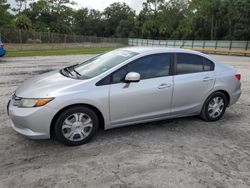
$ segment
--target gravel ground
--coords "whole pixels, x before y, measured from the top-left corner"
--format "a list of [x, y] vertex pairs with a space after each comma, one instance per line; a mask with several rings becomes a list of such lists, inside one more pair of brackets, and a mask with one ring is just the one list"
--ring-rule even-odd
[[47, 140], [36, 141], [30, 140], [16, 133], [10, 126], [10, 122], [6, 112], [6, 104], [12, 92], [26, 79], [39, 74], [81, 61], [92, 56], [84, 55], [71, 56], [35, 57], [21, 58], [0, 58], [0, 169], [0, 187], [94, 187], [171, 187], [250, 187], [250, 70], [250, 58], [245, 57], [215, 56], [214, 57], [239, 69], [242, 75], [242, 87], [243, 93], [238, 103], [228, 109], [222, 120], [211, 123], [205, 122], [196, 117], [183, 118], [144, 124], [103, 131], [99, 131], [94, 139], [87, 144], [79, 147], [67, 147], [55, 141]]

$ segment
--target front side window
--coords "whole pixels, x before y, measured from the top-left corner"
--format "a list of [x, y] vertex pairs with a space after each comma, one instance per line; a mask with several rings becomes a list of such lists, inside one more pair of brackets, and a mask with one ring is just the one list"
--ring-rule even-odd
[[96, 57], [74, 67], [73, 68], [76, 73], [82, 78], [88, 79], [99, 75], [110, 69], [127, 60], [133, 57], [138, 54], [138, 53], [125, 50], [115, 50], [113, 51], [112, 51]]
[[118, 83], [122, 81], [128, 72], [136, 72], [140, 74], [141, 75], [141, 79], [147, 79], [151, 78], [167, 76], [169, 75], [171, 56], [170, 54], [154, 54], [156, 55], [151, 55], [144, 57], [138, 59], [132, 62], [113, 73], [113, 83]]

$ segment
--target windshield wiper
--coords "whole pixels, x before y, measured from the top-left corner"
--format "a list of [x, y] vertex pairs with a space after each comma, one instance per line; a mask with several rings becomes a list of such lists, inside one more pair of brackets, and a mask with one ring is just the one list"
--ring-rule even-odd
[[74, 69], [71, 70], [77, 74], [77, 75], [81, 77], [82, 76], [79, 72]]
[[71, 72], [69, 68], [67, 66], [64, 70], [70, 74], [72, 76], [74, 76]]

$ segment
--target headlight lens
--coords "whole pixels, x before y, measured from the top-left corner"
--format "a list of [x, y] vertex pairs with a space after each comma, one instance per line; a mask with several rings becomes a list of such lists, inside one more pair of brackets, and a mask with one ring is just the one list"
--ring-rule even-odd
[[39, 107], [46, 105], [48, 103], [54, 99], [55, 98], [50, 98], [34, 99], [22, 98], [20, 101], [19, 105], [18, 106], [18, 107], [23, 108]]

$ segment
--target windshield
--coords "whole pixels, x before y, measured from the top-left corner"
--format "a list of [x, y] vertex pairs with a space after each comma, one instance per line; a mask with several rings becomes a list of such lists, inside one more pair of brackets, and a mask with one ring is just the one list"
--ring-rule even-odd
[[115, 50], [110, 52], [109, 52], [91, 59], [85, 62], [75, 66], [73, 69], [81, 78], [86, 78], [84, 79], [92, 78], [99, 75], [108, 70], [125, 61], [138, 54], [138, 53], [133, 52], [124, 50]]

